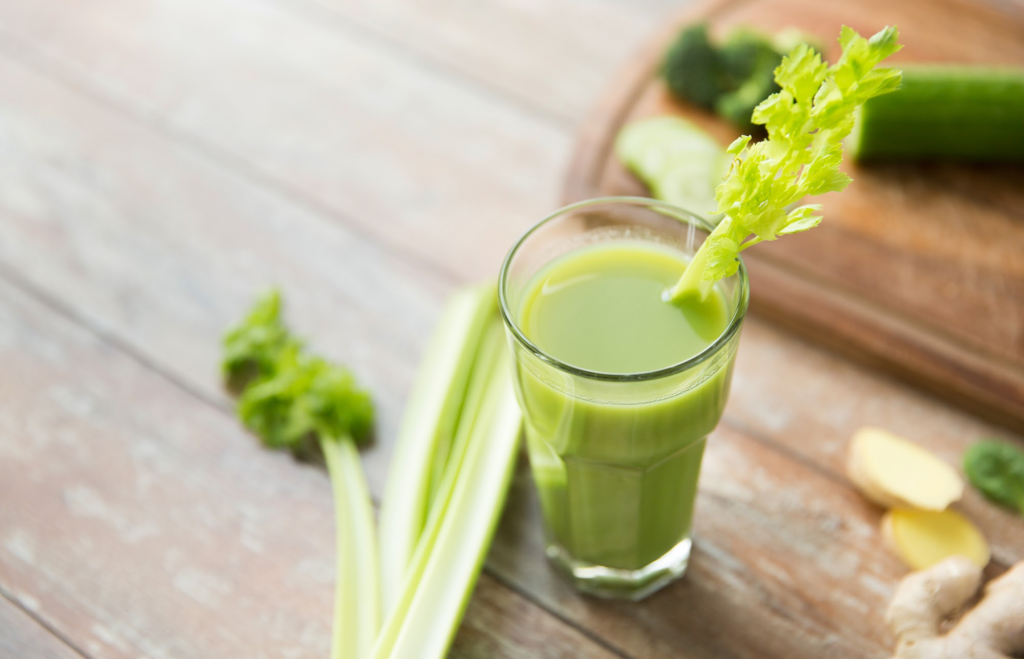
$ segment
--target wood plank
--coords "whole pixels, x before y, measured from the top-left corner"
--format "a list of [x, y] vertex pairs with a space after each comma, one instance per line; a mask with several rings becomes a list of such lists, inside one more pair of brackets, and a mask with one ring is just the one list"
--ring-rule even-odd
[[81, 659], [80, 655], [43, 627], [35, 620], [0, 594], [0, 658], [7, 659]]
[[[0, 282], [0, 353], [6, 366], [0, 374], [0, 394], [5, 402], [0, 418], [0, 499], [22, 503], [0, 508], [0, 583], [94, 657], [275, 657], [326, 656], [329, 647], [333, 581], [333, 515], [329, 481], [322, 470], [297, 464], [285, 455], [261, 450], [230, 416], [192, 396], [6, 284]], [[452, 654], [457, 657], [612, 657], [608, 651], [487, 576], [481, 580]]]
[[516, 98], [521, 104], [539, 109], [574, 125], [604, 86], [608, 74], [618, 67], [679, 2], [647, 2], [646, 6], [609, 0], [550, 0], [540, 3], [526, 3], [514, 0], [423, 2], [404, 0], [369, 2], [358, 0], [292, 0], [296, 7], [307, 11], [315, 7], [328, 9], [327, 13], [426, 59]]
[[[252, 281], [269, 275], [285, 277], [299, 324], [317, 344], [346, 360], [360, 359], [360, 375], [372, 379], [376, 361], [395, 349], [416, 353], [432, 319], [427, 309], [416, 323], [395, 323], [386, 336], [376, 318], [387, 319], [402, 304], [437, 305], [421, 274], [400, 268], [368, 298], [354, 290], [400, 266], [391, 260], [357, 258], [368, 245], [273, 198], [111, 113], [17, 67], [0, 63], [0, 99], [6, 142], [0, 152], [0, 211], [10, 243], [0, 251], [2, 265], [208, 399], [217, 397], [216, 340], [222, 326], [242, 308]], [[676, 656], [681, 648], [692, 648], [696, 656], [768, 656], [756, 649], [767, 646], [777, 656], [882, 656], [887, 643], [876, 614], [902, 568], [879, 547], [875, 530], [879, 513], [843, 486], [840, 480], [766, 448], [764, 444], [726, 427], [711, 442], [698, 516], [698, 553], [688, 580], [638, 607], [598, 602], [577, 595], [555, 577], [542, 558], [539, 519], [526, 471], [520, 470], [515, 494], [488, 569], [625, 653], [640, 656]], [[915, 420], [943, 409], [928, 399], [779, 334], [752, 319], [743, 338], [730, 417], [746, 406], [776, 444], [800, 423], [774, 430], [781, 417], [798, 418], [808, 393], [831, 379], [848, 409], [834, 403], [828, 409], [846, 411], [850, 423], [869, 418], [879, 403], [873, 389]], [[292, 470], [287, 459], [262, 454], [243, 436], [229, 449], [182, 461], [228, 463], [253, 480], [266, 481], [261, 461]], [[406, 353], [393, 367], [399, 377], [374, 381], [375, 395], [401, 397], [417, 358]], [[987, 426], [945, 409], [934, 423], [956, 421], [948, 432], [981, 433]], [[393, 427], [367, 457], [371, 468], [387, 451]], [[782, 371], [789, 380], [789, 396], [770, 396]], [[218, 432], [238, 433], [236, 425], [218, 413]], [[109, 399], [143, 395], [132, 385]], [[177, 438], [202, 436], [175, 423]], [[285, 520], [269, 520], [265, 529], [293, 528]], [[360, 343], [357, 351], [335, 328], [342, 327]], [[263, 497], [244, 494], [248, 506], [262, 505]], [[748, 362], [746, 354], [770, 356], [766, 362]], [[380, 471], [370, 469], [375, 491], [379, 491]], [[146, 416], [137, 427], [163, 427]], [[798, 436], [812, 446], [819, 438], [808, 434]], [[327, 488], [320, 474], [312, 473], [318, 488]], [[830, 451], [844, 438], [828, 436]], [[103, 499], [122, 505], [120, 493]], [[693, 612], [707, 600], [707, 615]], [[146, 177], [132, 175], [146, 163]], [[273, 264], [271, 273], [251, 268]], [[172, 411], [155, 418], [178, 419]], [[824, 592], [820, 583], [838, 584]], [[819, 608], [833, 615], [811, 615]]]
[[219, 338], [226, 327], [239, 319], [258, 291], [277, 284], [285, 290], [288, 315], [299, 333], [314, 338], [318, 349], [348, 364], [373, 393], [379, 407], [381, 441], [368, 455], [369, 480], [381, 485], [391, 439], [396, 430], [402, 399], [442, 298], [451, 285], [414, 268], [355, 233], [244, 181], [230, 172], [119, 117], [16, 64], [0, 61], [0, 207], [5, 229], [0, 256], [8, 271], [55, 297], [91, 326], [125, 340], [127, 347], [178, 376], [187, 372], [187, 384], [222, 406], [229, 404], [219, 385]]
[[463, 276], [495, 276], [508, 244], [551, 209], [569, 144], [565, 131], [559, 126], [480, 92], [477, 86], [380, 48], [379, 42], [352, 31], [340, 32], [336, 23], [296, 13], [286, 0], [257, 0], [241, 3], [230, 0], [99, 0], [86, 6], [40, 0], [0, 5], [0, 50], [70, 81], [179, 137], [196, 149], [340, 221], [349, 222], [409, 256]]
[[626, 656], [606, 649], [586, 635], [574, 629], [499, 583], [491, 576], [484, 574], [481, 578], [450, 654], [450, 659], [504, 657], [511, 659], [574, 659], [578, 657], [591, 657], [595, 659], [609, 659]]
[[[795, 331], [897, 374], [1003, 424], [1024, 430], [1024, 327], [1015, 301], [1024, 299], [1024, 272], [1018, 266], [1015, 249], [1024, 243], [1021, 222], [1024, 193], [1018, 184], [1021, 167], [972, 167], [948, 165], [848, 166], [855, 181], [845, 192], [822, 197], [828, 221], [819, 229], [746, 253], [752, 277], [752, 308]], [[891, 3], [884, 0], [863, 1], [852, 15], [842, 4], [784, 0], [723, 0], [686, 13], [668, 24], [624, 73], [610, 84], [610, 90], [586, 126], [567, 179], [566, 200], [603, 195], [643, 193], [643, 189], [611, 154], [611, 141], [624, 121], [660, 113], [682, 114], [708, 126], [726, 144], [737, 132], [708, 114], [672, 100], [654, 75], [665, 43], [679, 24], [707, 18], [718, 33], [740, 24], [772, 29], [795, 26], [820, 36], [833, 59], [838, 48], [833, 37], [843, 21], [866, 34], [885, 24], [899, 24], [905, 49], [894, 57], [895, 62], [949, 62], [1007, 65], [1024, 64], [1024, 12], [963, 0]]]

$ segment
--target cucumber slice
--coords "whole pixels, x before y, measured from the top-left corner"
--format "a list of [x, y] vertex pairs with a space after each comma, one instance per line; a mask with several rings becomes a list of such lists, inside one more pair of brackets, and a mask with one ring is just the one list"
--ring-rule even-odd
[[676, 116], [658, 116], [629, 123], [618, 135], [615, 146], [616, 153], [622, 163], [649, 187], [654, 197], [698, 214], [707, 214], [716, 212], [715, 188], [727, 171], [731, 159], [727, 158], [724, 149], [704, 131], [691, 122]]
[[903, 82], [900, 90], [868, 100], [859, 110], [854, 131], [846, 142], [851, 154], [859, 161], [882, 160], [914, 160], [951, 159], [967, 161], [1024, 161], [1024, 69], [953, 66], [908, 66], [903, 69]]

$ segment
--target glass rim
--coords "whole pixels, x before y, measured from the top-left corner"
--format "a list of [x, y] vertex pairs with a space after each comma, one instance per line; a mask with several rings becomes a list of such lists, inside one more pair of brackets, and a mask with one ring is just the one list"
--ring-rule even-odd
[[584, 200], [561, 207], [537, 222], [518, 239], [504, 259], [498, 279], [498, 302], [499, 310], [505, 324], [516, 340], [541, 361], [569, 374], [594, 380], [610, 382], [631, 382], [653, 380], [681, 373], [710, 359], [736, 334], [745, 316], [749, 302], [749, 282], [747, 270], [742, 259], [738, 255], [739, 267], [737, 273], [740, 279], [740, 299], [727, 326], [717, 338], [700, 352], [682, 361], [655, 370], [632, 373], [615, 373], [591, 370], [571, 365], [547, 353], [528, 339], [513, 317], [507, 298], [506, 292], [512, 260], [528, 238], [545, 225], [569, 212], [590, 206], [615, 203], [645, 206], [660, 211], [683, 222], [691, 222], [710, 233], [715, 228], [711, 222], [692, 212], [677, 206], [647, 197], [625, 196], [609, 196]]

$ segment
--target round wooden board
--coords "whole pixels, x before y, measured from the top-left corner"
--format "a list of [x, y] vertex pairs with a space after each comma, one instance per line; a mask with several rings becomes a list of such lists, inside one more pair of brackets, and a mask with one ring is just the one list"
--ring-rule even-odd
[[[926, 388], [988, 418], [1019, 430], [1024, 429], [1024, 166], [960, 166], [952, 164], [891, 165], [864, 167], [845, 165], [855, 181], [845, 192], [823, 196], [826, 220], [820, 228], [745, 252], [752, 283], [752, 309], [797, 333]], [[836, 56], [835, 38], [844, 22], [866, 35], [886, 25], [899, 25], [905, 49], [894, 57], [894, 63], [919, 62], [1024, 65], [1024, 15], [1018, 10], [962, 0], [865, 0], [855, 3], [802, 0], [719, 0], [686, 11], [659, 33], [616, 78], [581, 133], [563, 190], [565, 203], [598, 196], [648, 193], [641, 183], [619, 164], [611, 151], [615, 134], [629, 120], [664, 113], [679, 114], [697, 122], [725, 145], [739, 134], [715, 116], [671, 99], [655, 75], [665, 46], [682, 25], [704, 19], [718, 35], [739, 24], [771, 30], [794, 26], [821, 37], [830, 58]]]

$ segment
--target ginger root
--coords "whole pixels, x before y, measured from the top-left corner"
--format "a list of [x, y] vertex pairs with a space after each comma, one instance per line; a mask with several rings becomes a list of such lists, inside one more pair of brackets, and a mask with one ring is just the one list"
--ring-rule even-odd
[[1006, 573], [989, 583], [981, 600], [963, 615], [947, 633], [941, 633], [941, 629], [975, 596], [981, 581], [981, 569], [966, 557], [952, 557], [923, 571], [912, 573], [901, 582], [892, 598], [886, 617], [887, 624], [897, 638], [897, 647], [892, 659], [1009, 659], [1024, 652], [1024, 562], [1019, 563]]
[[975, 525], [962, 515], [952, 510], [938, 512], [902, 509], [887, 512], [882, 521], [882, 533], [884, 544], [914, 570], [924, 569], [952, 556], [965, 556], [980, 568], [984, 567], [990, 560], [990, 551], [987, 541]]
[[923, 510], [941, 511], [962, 497], [964, 484], [956, 470], [929, 451], [909, 441], [881, 429], [867, 427], [859, 430], [851, 441], [846, 470], [851, 481], [867, 498], [886, 508], [909, 508]]

